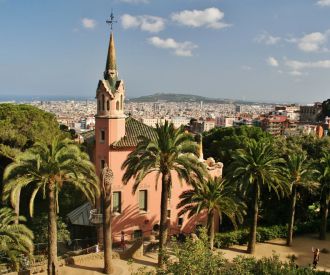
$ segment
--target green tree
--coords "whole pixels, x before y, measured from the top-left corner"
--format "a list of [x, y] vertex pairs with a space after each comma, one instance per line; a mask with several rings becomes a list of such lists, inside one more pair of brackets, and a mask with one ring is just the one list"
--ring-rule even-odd
[[54, 115], [41, 110], [34, 106], [21, 104], [22, 105], [14, 104], [0, 104], [0, 154], [10, 159], [14, 159], [18, 153], [32, 146], [37, 141], [44, 141], [49, 144], [54, 136], [61, 133], [58, 124]]
[[315, 174], [315, 170], [311, 169], [311, 168], [308, 162], [306, 153], [294, 153], [288, 156], [286, 163], [286, 167], [287, 177], [291, 187], [291, 192], [289, 196], [290, 198], [290, 211], [288, 227], [287, 240], [287, 245], [290, 246], [292, 245], [293, 229], [294, 228], [295, 212], [297, 198], [297, 194], [300, 188], [312, 189], [317, 186], [315, 184], [311, 179], [313, 174]]
[[[36, 216], [32, 219], [31, 226], [29, 223], [29, 225], [31, 229], [34, 233], [35, 238], [34, 241], [35, 244], [40, 243], [46, 243], [48, 240], [48, 219], [47, 214], [42, 213], [44, 214]], [[61, 217], [57, 217], [57, 241], [60, 241], [65, 242], [70, 241], [70, 233], [68, 229], [66, 224]]]
[[243, 194], [247, 194], [251, 200], [251, 208], [252, 220], [250, 226], [250, 230], [248, 246], [248, 253], [254, 253], [255, 249], [257, 222], [258, 218], [259, 202], [260, 195], [262, 188], [266, 187], [269, 191], [273, 190], [278, 196], [288, 191], [288, 185], [283, 176], [283, 166], [284, 160], [276, 155], [270, 142], [268, 141], [264, 141], [256, 142], [255, 140], [251, 140], [246, 143], [246, 149], [239, 149], [232, 154], [233, 161], [230, 167], [229, 171], [231, 171], [228, 177], [233, 183], [237, 183], [240, 190]]
[[210, 246], [212, 250], [214, 245], [215, 225], [214, 221], [216, 213], [220, 217], [227, 216], [236, 228], [237, 226], [237, 222], [242, 223], [245, 212], [245, 204], [237, 199], [235, 187], [230, 183], [220, 178], [213, 179], [208, 179], [208, 180], [194, 185], [194, 189], [185, 191], [180, 196], [181, 200], [177, 206], [177, 208], [181, 210], [178, 215], [181, 215], [188, 212], [188, 218], [205, 211], [207, 212], [207, 227], [209, 236]]
[[[22, 254], [27, 256], [31, 256], [33, 251], [33, 235], [32, 231], [27, 228], [24, 224], [16, 224], [16, 214], [12, 209], [8, 208], [1, 208], [0, 211], [0, 254], [7, 256], [14, 265], [16, 269], [18, 268], [19, 258]], [[20, 216], [19, 221], [24, 222], [27, 220], [22, 216]]]
[[328, 116], [329, 118], [330, 116], [330, 99], [326, 99], [328, 100], [323, 101], [322, 106], [322, 111], [319, 116], [318, 119], [322, 121]]
[[319, 181], [321, 184], [321, 198], [320, 202], [321, 208], [321, 221], [319, 238], [324, 241], [326, 238], [327, 225], [328, 213], [330, 194], [330, 153], [326, 151], [327, 152], [323, 152], [323, 156], [320, 160], [318, 165], [319, 177]]
[[175, 261], [172, 257], [166, 257], [166, 268], [157, 270], [158, 275], [164, 274], [183, 275], [202, 275], [206, 274], [211, 275], [222, 274], [221, 267], [228, 265], [227, 261], [219, 251], [211, 251], [209, 248], [208, 237], [205, 228], [202, 228], [200, 234], [199, 239], [194, 240], [194, 239], [189, 238], [181, 245], [178, 243], [174, 243], [173, 248], [173, 253], [175, 257]]
[[312, 135], [308, 135], [303, 137], [302, 143], [302, 147], [307, 153], [309, 158], [312, 159], [317, 162], [323, 157], [323, 152], [326, 151], [330, 151], [330, 137], [317, 138], [317, 137]]
[[[42, 141], [49, 144], [54, 136], [62, 134], [54, 115], [50, 113], [41, 110], [34, 106], [22, 104], [0, 104], [0, 198], [2, 194], [3, 185], [2, 181], [4, 168], [13, 161], [17, 155], [29, 148], [37, 141]], [[19, 215], [19, 210], [20, 204], [16, 202], [16, 207], [15, 212]]]
[[273, 137], [268, 133], [263, 131], [260, 127], [255, 127], [241, 126], [239, 127], [235, 127], [215, 128], [207, 132], [203, 133], [203, 146], [204, 154], [205, 158], [212, 157], [217, 161], [221, 161], [224, 165], [224, 174], [226, 174], [228, 170], [229, 165], [231, 161], [231, 155], [235, 150], [245, 148], [245, 143], [251, 139], [258, 141], [262, 140], [266, 138], [270, 139]]
[[64, 185], [70, 184], [81, 190], [90, 201], [94, 202], [96, 196], [99, 192], [98, 185], [98, 179], [95, 173], [94, 167], [86, 153], [81, 152], [78, 146], [69, 140], [61, 140], [56, 136], [49, 146], [47, 143], [36, 143], [30, 148], [16, 158], [14, 162], [7, 167], [4, 174], [5, 186], [4, 190], [6, 199], [10, 196], [13, 206], [19, 199], [20, 189], [32, 186], [33, 190], [30, 200], [29, 208], [31, 217], [33, 215], [34, 201], [36, 196], [39, 191], [43, 193], [44, 198], [47, 197], [48, 201], [48, 274], [58, 274], [57, 255], [57, 214], [59, 210], [58, 195]]
[[184, 132], [182, 128], [176, 130], [173, 124], [166, 121], [164, 125], [156, 125], [156, 137], [154, 141], [142, 136], [141, 139], [134, 151], [129, 154], [122, 166], [125, 171], [123, 178], [123, 183], [126, 184], [134, 177], [133, 192], [134, 194], [142, 180], [149, 174], [154, 172], [158, 175], [155, 183], [156, 185], [161, 175], [161, 186], [160, 219], [160, 231], [159, 254], [158, 263], [162, 267], [168, 231], [167, 220], [168, 199], [172, 185], [172, 171], [177, 173], [180, 179], [184, 179], [189, 185], [196, 176], [202, 179], [205, 172], [205, 168], [199, 160], [197, 156], [199, 147], [190, 134]]

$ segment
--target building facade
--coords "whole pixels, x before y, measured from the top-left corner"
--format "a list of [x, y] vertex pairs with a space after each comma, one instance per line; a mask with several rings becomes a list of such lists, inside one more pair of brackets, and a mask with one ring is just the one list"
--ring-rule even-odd
[[322, 103], [314, 103], [314, 105], [301, 106], [300, 109], [300, 121], [303, 122], [318, 122], [318, 117], [322, 111]]
[[[160, 219], [161, 183], [157, 181], [156, 173], [148, 175], [141, 183], [135, 194], [132, 193], [133, 180], [126, 185], [122, 184], [122, 179], [124, 172], [121, 167], [127, 157], [134, 149], [138, 142], [138, 137], [142, 135], [152, 139], [157, 138], [154, 129], [131, 117], [126, 117], [124, 113], [125, 107], [125, 86], [124, 81], [119, 78], [117, 67], [115, 46], [113, 33], [111, 32], [105, 71], [103, 79], [99, 80], [96, 93], [97, 107], [97, 113], [95, 117], [95, 131], [93, 160], [95, 164], [98, 175], [100, 175], [102, 170], [106, 165], [113, 171], [114, 177], [112, 188], [112, 207], [113, 211], [112, 224], [113, 241], [119, 241], [121, 231], [124, 231], [128, 238], [132, 238], [143, 235], [148, 235], [155, 229], [156, 229]], [[186, 233], [194, 231], [197, 225], [206, 225], [206, 216], [202, 214], [192, 218], [188, 219], [187, 215], [182, 216], [178, 216], [179, 211], [176, 207], [179, 201], [179, 195], [184, 191], [190, 188], [186, 183], [181, 183], [177, 175], [172, 175], [173, 181], [171, 195], [169, 200], [168, 219], [170, 234], [176, 234], [181, 231]], [[211, 159], [205, 161], [201, 159], [204, 163], [212, 176], [221, 176], [222, 170], [222, 163], [216, 163]], [[219, 218], [216, 218], [217, 229], [219, 222]]]

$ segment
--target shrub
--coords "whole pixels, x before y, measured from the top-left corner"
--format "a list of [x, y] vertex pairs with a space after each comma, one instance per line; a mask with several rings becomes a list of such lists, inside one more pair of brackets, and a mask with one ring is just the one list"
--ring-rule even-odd
[[259, 235], [260, 239], [259, 242], [263, 242], [279, 238], [285, 238], [287, 234], [287, 230], [286, 226], [282, 226], [274, 225], [276, 226], [266, 227], [261, 227], [257, 228], [257, 233], [259, 233]]
[[[227, 248], [233, 245], [242, 245], [248, 243], [249, 232], [248, 228], [224, 233], [217, 233], [215, 237], [215, 246], [219, 248]], [[257, 242], [263, 242], [274, 239], [278, 238], [282, 238], [286, 237], [287, 226], [282, 226], [276, 225], [269, 227], [258, 227], [256, 237]]]
[[219, 274], [226, 275], [236, 274], [253, 275], [257, 274], [260, 275], [324, 275], [329, 273], [322, 271], [315, 271], [310, 268], [298, 268], [294, 261], [284, 262], [280, 261], [279, 256], [275, 254], [271, 257], [267, 258], [265, 257], [258, 260], [254, 257], [250, 257], [238, 256], [233, 259], [233, 264], [224, 266], [221, 269]]
[[227, 262], [219, 252], [214, 252], [209, 249], [209, 245], [208, 238], [205, 228], [202, 228], [199, 237], [199, 239], [195, 240], [189, 238], [182, 244], [175, 241], [173, 247], [173, 251], [174, 257], [169, 258], [169, 255], [166, 255], [166, 268], [163, 270], [161, 269], [157, 271], [157, 274], [167, 274], [190, 275], [202, 275], [206, 274], [213, 275], [219, 274], [220, 268], [224, 266]]
[[318, 232], [318, 231], [320, 227], [320, 221], [313, 220], [311, 221], [297, 223], [296, 228], [296, 234], [300, 234], [313, 233]]
[[[34, 242], [35, 244], [40, 243], [47, 243], [48, 241], [48, 219], [47, 214], [43, 214], [43, 215], [35, 217], [32, 221], [31, 226], [31, 228], [34, 233], [35, 237]], [[61, 217], [57, 217], [57, 238], [58, 242], [63, 241], [61, 242], [66, 242], [70, 241], [70, 233], [66, 225]]]
[[224, 233], [217, 233], [215, 237], [215, 246], [219, 248], [227, 248], [234, 245], [241, 245], [246, 243], [248, 239], [248, 231], [246, 230], [235, 230], [237, 231], [233, 231]]

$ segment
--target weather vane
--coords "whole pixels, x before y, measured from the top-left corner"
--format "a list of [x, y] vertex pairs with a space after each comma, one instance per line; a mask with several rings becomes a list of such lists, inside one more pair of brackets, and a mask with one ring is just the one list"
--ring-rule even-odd
[[114, 20], [115, 18], [113, 12], [113, 10], [111, 10], [111, 12], [109, 20], [106, 21], [106, 23], [110, 25], [111, 31], [113, 28], [113, 24], [118, 22]]

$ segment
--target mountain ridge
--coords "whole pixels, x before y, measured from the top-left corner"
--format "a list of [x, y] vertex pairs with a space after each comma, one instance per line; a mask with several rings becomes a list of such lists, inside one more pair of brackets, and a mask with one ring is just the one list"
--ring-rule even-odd
[[196, 95], [189, 94], [171, 93], [154, 93], [156, 94], [142, 96], [134, 98], [129, 99], [130, 102], [155, 102], [159, 101], [174, 102], [198, 102], [202, 101], [205, 103], [213, 103], [226, 104], [230, 103], [235, 104], [266, 104], [270, 105], [276, 103], [269, 103], [254, 101], [237, 100], [231, 99], [227, 99], [213, 98]]

